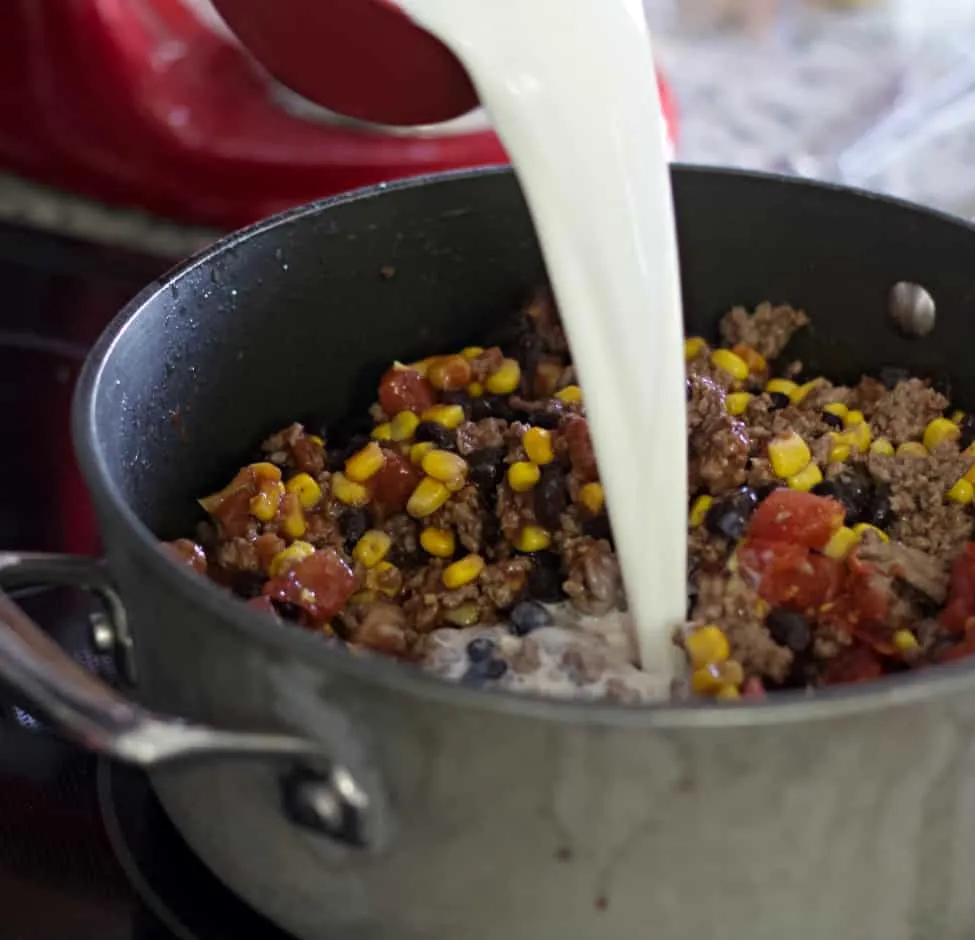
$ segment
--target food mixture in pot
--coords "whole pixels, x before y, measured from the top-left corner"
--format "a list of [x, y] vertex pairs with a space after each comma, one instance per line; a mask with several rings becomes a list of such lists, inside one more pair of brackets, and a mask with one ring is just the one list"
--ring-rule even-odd
[[[554, 303], [543, 294], [516, 315], [497, 346], [467, 348], [407, 365], [394, 363], [379, 381], [378, 401], [363, 422], [314, 429], [294, 423], [263, 442], [261, 459], [244, 466], [224, 489], [199, 501], [210, 518], [193, 538], [167, 544], [180, 559], [282, 623], [319, 633], [324, 641], [401, 658], [455, 681], [561, 696], [634, 702], [658, 699], [661, 691], [639, 667], [580, 390]], [[674, 694], [733, 701], [774, 691], [865, 680], [975, 653], [975, 542], [971, 542], [975, 475], [975, 418], [954, 410], [946, 395], [927, 381], [894, 367], [847, 387], [810, 375], [784, 354], [791, 337], [809, 323], [804, 312], [765, 303], [752, 312], [736, 307], [721, 320], [719, 346], [697, 336], [686, 339], [690, 542], [687, 622], [674, 637], [689, 659], [688, 679]]]

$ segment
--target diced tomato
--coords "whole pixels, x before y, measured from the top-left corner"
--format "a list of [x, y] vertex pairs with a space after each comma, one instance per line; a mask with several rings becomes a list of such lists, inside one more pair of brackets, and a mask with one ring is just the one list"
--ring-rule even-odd
[[802, 611], [816, 609], [838, 596], [844, 581], [844, 569], [842, 564], [832, 559], [814, 553], [804, 546], [792, 543], [749, 539], [737, 550], [738, 566], [745, 573], [757, 578], [757, 588], [761, 597], [774, 606], [781, 606]]
[[873, 650], [865, 646], [854, 646], [840, 654], [831, 662], [824, 676], [824, 682], [828, 685], [863, 682], [879, 678], [883, 673], [883, 667], [880, 658]]
[[294, 604], [306, 612], [313, 623], [325, 623], [343, 607], [356, 588], [356, 579], [351, 567], [334, 549], [323, 549], [297, 563], [283, 575], [269, 580], [264, 586], [264, 594], [274, 600]]
[[433, 387], [448, 391], [464, 389], [470, 382], [472, 378], [472, 370], [469, 360], [459, 355], [437, 357], [430, 363], [427, 374], [429, 382]]
[[390, 449], [384, 449], [385, 461], [383, 466], [370, 480], [368, 485], [376, 502], [391, 512], [399, 512], [403, 511], [410, 496], [423, 476], [422, 471], [407, 458]]
[[975, 622], [971, 622], [975, 616], [975, 543], [969, 542], [953, 563], [950, 580], [948, 601], [939, 617], [939, 622], [950, 630], [961, 633], [975, 626]]
[[435, 400], [433, 390], [429, 382], [413, 369], [398, 367], [393, 367], [384, 374], [380, 382], [378, 392], [379, 402], [384, 412], [391, 417], [403, 411], [409, 411], [418, 415], [433, 404]]
[[279, 536], [270, 532], [259, 535], [254, 542], [254, 546], [260, 568], [265, 572], [269, 569], [272, 559], [281, 551], [286, 547], [286, 542]]
[[587, 420], [580, 416], [574, 415], [566, 418], [563, 423], [564, 434], [568, 445], [569, 455], [573, 470], [577, 473], [582, 482], [592, 482], [598, 478], [598, 471]]
[[894, 595], [893, 580], [873, 566], [851, 560], [848, 565], [843, 594], [819, 613], [820, 622], [857, 638], [879, 653], [890, 655], [897, 652], [892, 640], [895, 627], [888, 620], [890, 602]]
[[742, 698], [748, 700], [764, 699], [766, 696], [766, 691], [762, 679], [756, 676], [753, 676], [746, 679], [741, 691]]
[[170, 543], [161, 543], [162, 548], [181, 563], [187, 566], [199, 574], [207, 574], [207, 558], [204, 549], [199, 545], [191, 540], [183, 538]]
[[781, 488], [773, 491], [759, 506], [752, 515], [747, 532], [749, 538], [771, 541], [788, 542], [814, 549], [822, 549], [837, 530], [843, 525], [845, 510], [841, 503], [833, 499], [795, 490]]

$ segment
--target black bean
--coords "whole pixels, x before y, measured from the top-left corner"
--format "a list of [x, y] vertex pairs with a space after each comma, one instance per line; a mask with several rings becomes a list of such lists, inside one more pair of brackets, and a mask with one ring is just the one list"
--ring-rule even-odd
[[414, 434], [414, 440], [418, 442], [431, 442], [439, 449], [451, 451], [456, 450], [456, 433], [440, 424], [430, 421], [423, 421], [418, 425]]
[[506, 660], [495, 658], [486, 658], [476, 662], [472, 662], [462, 679], [463, 683], [477, 685], [485, 681], [500, 679], [508, 669]]
[[[941, 376], [931, 381], [931, 388], [942, 395], [950, 401], [952, 397], [952, 383], [950, 377]], [[951, 408], [950, 404], [948, 407]]]
[[889, 485], [879, 483], [874, 489], [861, 520], [883, 530], [889, 529], [896, 519], [896, 515], [891, 505]]
[[760, 503], [764, 501], [770, 494], [784, 485], [776, 481], [772, 481], [755, 488], [755, 494], [757, 502]]
[[527, 423], [533, 426], [549, 430], [557, 428], [561, 420], [562, 416], [560, 412], [552, 410], [546, 411], [537, 411], [527, 415], [525, 419]]
[[906, 368], [889, 366], [881, 369], [879, 373], [879, 380], [888, 390], [892, 390], [897, 384], [910, 378], [910, 373]]
[[368, 444], [371, 439], [370, 434], [354, 434], [347, 438], [341, 439], [337, 442], [332, 443], [327, 452], [329, 471], [334, 472], [342, 471], [348, 458]]
[[301, 613], [301, 608], [294, 604], [287, 602], [272, 600], [272, 604], [279, 615], [283, 618], [288, 620], [297, 621]]
[[503, 478], [504, 470], [505, 448], [486, 448], [472, 453], [467, 457], [468, 469], [468, 479], [480, 492], [483, 498], [490, 502], [495, 498], [497, 487]]
[[344, 536], [346, 551], [351, 553], [352, 549], [366, 531], [370, 528], [371, 522], [369, 514], [363, 509], [350, 508], [342, 511], [338, 518], [338, 523], [340, 530]]
[[744, 534], [750, 517], [758, 502], [755, 490], [747, 486], [743, 486], [716, 500], [709, 510], [705, 518], [705, 523], [709, 531], [737, 542]]
[[851, 525], [859, 521], [868, 508], [872, 493], [872, 482], [868, 472], [858, 467], [850, 467], [834, 478], [817, 484], [811, 491], [816, 495], [830, 497], [840, 502], [846, 510], [845, 524]]
[[527, 578], [527, 594], [533, 599], [543, 602], [558, 602], [564, 598], [562, 587], [564, 579], [561, 569], [561, 561], [558, 555], [552, 552], [546, 551], [536, 553], [531, 556], [533, 564]]
[[446, 390], [439, 392], [439, 397], [440, 403], [447, 405], [457, 405], [461, 406], [465, 413], [465, 417], [470, 418], [472, 406], [472, 400], [464, 391], [458, 390]]
[[685, 379], [685, 399], [688, 403], [691, 399], [692, 395], [692, 384], [690, 378]]
[[510, 611], [509, 618], [511, 632], [519, 636], [523, 636], [537, 629], [551, 624], [553, 619], [550, 613], [542, 604], [532, 601], [521, 601]]
[[790, 402], [788, 395], [780, 392], [771, 392], [769, 394], [770, 406], [772, 410], [781, 410], [788, 406]]
[[234, 573], [231, 586], [234, 593], [241, 597], [248, 599], [261, 595], [267, 577], [262, 572], [244, 571], [239, 571]]
[[604, 511], [598, 515], [590, 518], [583, 521], [582, 525], [583, 533], [591, 538], [605, 540], [610, 542], [611, 547], [615, 547], [614, 538], [607, 513]]
[[554, 530], [559, 528], [562, 514], [568, 503], [568, 494], [566, 484], [566, 477], [562, 469], [554, 462], [542, 467], [539, 481], [532, 490], [533, 504], [536, 520], [545, 528]]
[[471, 412], [471, 418], [476, 421], [486, 418], [496, 418], [511, 421], [516, 418], [515, 410], [510, 406], [507, 396], [484, 396], [472, 401]]
[[786, 647], [796, 653], [803, 653], [809, 646], [811, 642], [811, 631], [808, 623], [802, 614], [785, 608], [775, 608], [766, 616], [765, 623], [776, 643]]
[[823, 411], [821, 415], [823, 421], [830, 427], [837, 430], [842, 430], [843, 426], [843, 421], [841, 417], [828, 411]]
[[975, 415], [971, 414], [966, 414], [960, 423], [960, 436], [958, 442], [959, 450], [966, 450], [975, 440]]
[[467, 644], [467, 654], [471, 662], [478, 662], [494, 655], [497, 650], [497, 645], [494, 640], [487, 637], [476, 637]]

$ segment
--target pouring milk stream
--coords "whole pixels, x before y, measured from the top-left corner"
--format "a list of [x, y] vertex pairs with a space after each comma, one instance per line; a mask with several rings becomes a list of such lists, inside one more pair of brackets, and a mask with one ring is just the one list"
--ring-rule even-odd
[[685, 619], [687, 480], [683, 340], [678, 255], [662, 115], [642, 0], [399, 0], [407, 13], [452, 49], [467, 68], [513, 162], [532, 213], [581, 382], [631, 614], [635, 622], [642, 669], [660, 677], [663, 695], [680, 662], [671, 639], [675, 626]]

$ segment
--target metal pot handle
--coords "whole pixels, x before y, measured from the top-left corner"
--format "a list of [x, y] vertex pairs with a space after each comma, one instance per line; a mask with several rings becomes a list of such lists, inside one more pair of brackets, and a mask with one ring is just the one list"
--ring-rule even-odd
[[283, 761], [287, 766], [281, 782], [284, 808], [291, 821], [349, 845], [364, 847], [371, 843], [370, 798], [348, 770], [329, 761], [319, 745], [304, 738], [282, 734], [226, 731], [155, 714], [137, 705], [78, 664], [36, 624], [2, 589], [33, 585], [74, 586], [101, 596], [116, 636], [128, 638], [125, 609], [103, 564], [95, 559], [65, 555], [0, 551], [0, 680], [10, 685], [72, 740], [91, 751], [145, 769], [158, 770], [188, 763], [233, 759]]

